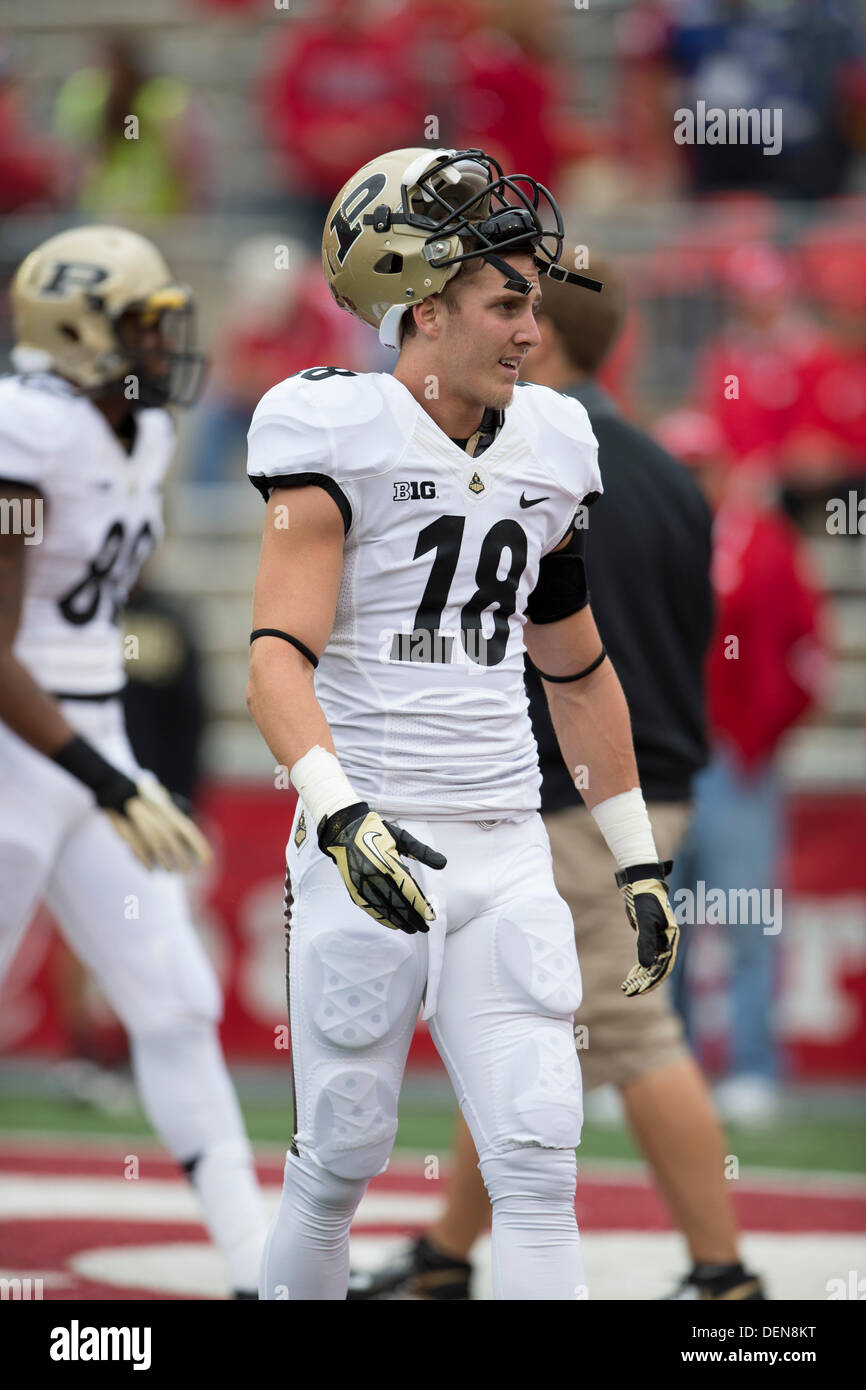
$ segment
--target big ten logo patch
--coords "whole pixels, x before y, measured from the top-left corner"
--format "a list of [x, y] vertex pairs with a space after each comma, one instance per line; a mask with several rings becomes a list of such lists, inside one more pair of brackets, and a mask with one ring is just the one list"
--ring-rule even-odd
[[434, 482], [427, 480], [422, 481], [403, 481], [394, 483], [394, 493], [393, 500], [426, 500], [436, 497], [436, 486]]

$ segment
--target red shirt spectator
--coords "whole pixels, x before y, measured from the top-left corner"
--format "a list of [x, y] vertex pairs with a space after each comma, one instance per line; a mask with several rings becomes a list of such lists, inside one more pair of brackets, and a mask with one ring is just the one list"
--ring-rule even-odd
[[707, 660], [707, 685], [710, 722], [717, 740], [729, 746], [745, 769], [757, 768], [770, 758], [784, 733], [816, 704], [826, 672], [827, 650], [823, 634], [824, 618], [822, 595], [810, 572], [803, 543], [784, 515], [746, 501], [723, 503], [716, 516], [714, 532], [713, 578], [717, 601], [717, 621]]
[[303, 283], [289, 309], [274, 321], [254, 325], [238, 324], [226, 328], [215, 353], [214, 384], [222, 399], [252, 409], [261, 396], [274, 385], [310, 365], [337, 365], [363, 371], [369, 366], [362, 355], [367, 344], [365, 332], [334, 304], [323, 278], [312, 273]]
[[292, 23], [290, 33], [263, 88], [264, 119], [275, 147], [284, 159], [291, 182], [301, 184], [303, 191], [329, 203], [353, 173], [382, 151], [423, 144], [424, 117], [431, 109], [424, 98], [424, 86], [412, 60], [414, 19], [410, 10], [385, 20], [368, 0], [329, 0], [315, 17]]
[[[0, 213], [57, 205], [61, 200], [60, 159], [46, 142], [35, 137], [28, 131], [13, 90], [0, 71]], [[4, 59], [0, 51], [0, 65]]]
[[861, 476], [866, 472], [866, 348], [847, 347], [836, 343], [829, 343], [807, 364], [803, 379], [803, 394], [795, 415], [788, 451], [789, 462], [800, 472]]
[[491, 30], [484, 30], [467, 35], [460, 47], [458, 80], [455, 92], [455, 145], [464, 148], [480, 148], [500, 161], [505, 173], [526, 173], [555, 192], [564, 145], [568, 144], [567, 118], [556, 72], [550, 62], [522, 50], [510, 36]]
[[783, 447], [797, 419], [806, 390], [806, 377], [827, 343], [819, 329], [806, 320], [793, 317], [771, 333], [737, 325], [724, 332], [705, 349], [698, 371], [698, 394], [701, 405], [716, 421], [735, 462], [749, 461], [777, 471], [781, 468]]

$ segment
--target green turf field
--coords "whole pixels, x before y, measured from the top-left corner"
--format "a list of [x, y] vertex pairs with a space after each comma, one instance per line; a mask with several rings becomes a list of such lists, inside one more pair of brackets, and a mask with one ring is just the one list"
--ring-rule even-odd
[[[729, 1130], [729, 1152], [736, 1155], [742, 1166], [758, 1166], [809, 1172], [832, 1171], [863, 1175], [866, 1170], [866, 1122], [861, 1113], [811, 1115], [798, 1108], [768, 1131]], [[138, 1106], [116, 1116], [74, 1101], [29, 1095], [0, 1095], [0, 1137], [14, 1132], [75, 1134], [82, 1137], [150, 1135], [148, 1123]], [[420, 1151], [445, 1158], [450, 1148], [454, 1112], [447, 1091], [407, 1088], [401, 1103], [397, 1149]], [[286, 1147], [291, 1133], [291, 1101], [243, 1097], [242, 1104], [252, 1142]], [[586, 1123], [580, 1155], [584, 1160], [626, 1160], [638, 1157], [628, 1134], [622, 1127]]]

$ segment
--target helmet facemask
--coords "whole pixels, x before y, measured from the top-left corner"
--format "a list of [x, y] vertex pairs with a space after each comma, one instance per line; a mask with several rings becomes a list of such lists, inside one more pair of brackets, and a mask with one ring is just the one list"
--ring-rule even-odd
[[206, 376], [207, 360], [204, 354], [194, 349], [195, 335], [195, 310], [190, 296], [183, 290], [173, 287], [153, 294], [144, 301], [128, 305], [112, 322], [118, 356], [124, 367], [98, 394], [108, 392], [129, 377], [135, 380], [136, 394], [131, 397], [142, 408], [162, 407], [167, 405], [190, 406], [198, 398]]
[[[573, 274], [558, 267], [565, 232], [559, 207], [548, 190], [529, 175], [505, 175], [498, 161], [477, 149], [454, 152], [420, 175], [411, 188], [405, 182], [402, 189], [402, 215], [392, 219], [429, 232], [422, 254], [436, 270], [480, 257], [506, 275], [506, 288], [527, 295], [533, 286], [500, 254], [511, 249], [532, 255], [540, 271], [549, 274], [554, 266], [558, 272], [553, 278], [563, 279]], [[460, 254], [447, 255], [449, 238], [458, 236], [464, 248]], [[576, 275], [574, 280], [590, 288], [601, 288], [598, 282]], [[553, 226], [543, 225], [541, 210], [545, 203], [552, 217]]]

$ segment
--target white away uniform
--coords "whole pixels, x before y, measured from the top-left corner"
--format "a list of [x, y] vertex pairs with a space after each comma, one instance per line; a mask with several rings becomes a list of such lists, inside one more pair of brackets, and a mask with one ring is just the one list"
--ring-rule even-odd
[[[218, 983], [191, 924], [182, 877], [144, 868], [119, 837], [87, 787], [0, 724], [0, 980], [7, 969], [39, 898], [45, 899], [70, 946], [93, 972], [129, 1033], [133, 1066], [144, 1106], [168, 1148], [192, 1173], [214, 1239], [227, 1256], [234, 1287], [254, 1288], [263, 1220], [248, 1141], [215, 1031], [222, 1010]], [[59, 377], [0, 377], [0, 479], [34, 487], [43, 499], [41, 539], [25, 546], [24, 597], [14, 653], [42, 687], [59, 698], [68, 722], [110, 762], [132, 778], [142, 775], [127, 739], [118, 694], [124, 683], [121, 607], [145, 557], [162, 534], [161, 488], [175, 446], [172, 418], [163, 410], [140, 411], [132, 454], [126, 452], [97, 408]]]
[[291, 1023], [297, 1135], [287, 1160], [282, 1204], [269, 1236], [261, 1282], [261, 1297], [344, 1298], [346, 1290], [349, 1222], [368, 1180], [386, 1166], [396, 1130], [398, 1092], [420, 1000], [475, 1141], [494, 1210], [494, 1288], [504, 1298], [573, 1298], [584, 1283], [573, 1205], [582, 1098], [571, 1021], [581, 997], [571, 915], [554, 888], [548, 839], [538, 811], [540, 778], [523, 681], [523, 624], [542, 558], [567, 536], [583, 497], [601, 491], [595, 440], [581, 404], [542, 387], [518, 387], [494, 442], [476, 459], [450, 440], [394, 377], [318, 368], [289, 379], [267, 393], [255, 412], [249, 436], [249, 474], [262, 492], [315, 482], [333, 495], [346, 525], [344, 568], [332, 636], [315, 672], [315, 687], [345, 773], [361, 797], [449, 859], [440, 873], [409, 863], [438, 915], [428, 935], [408, 935], [379, 926], [351, 901], [335, 865], [317, 849], [316, 830], [299, 804], [287, 848]]

